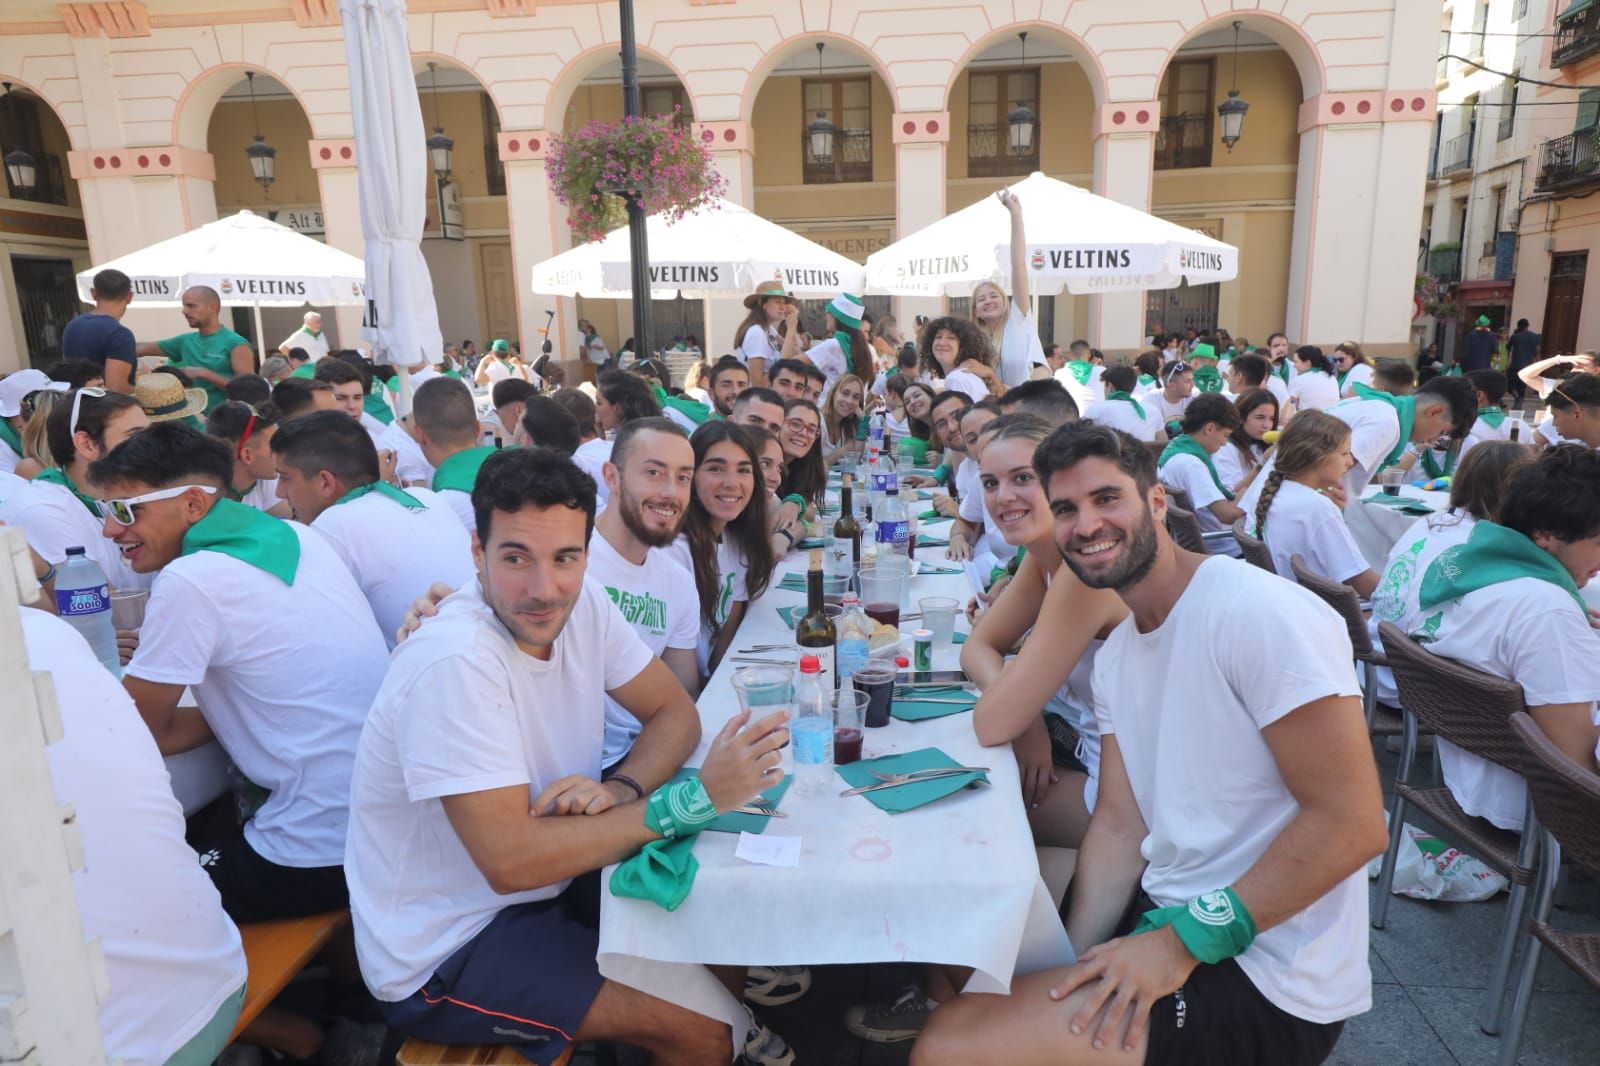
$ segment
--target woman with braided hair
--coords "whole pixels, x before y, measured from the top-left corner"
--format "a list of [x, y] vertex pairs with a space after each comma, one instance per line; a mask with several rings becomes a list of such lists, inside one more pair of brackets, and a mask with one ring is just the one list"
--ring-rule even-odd
[[1305, 410], [1294, 417], [1278, 442], [1273, 469], [1267, 474], [1253, 513], [1249, 516], [1255, 535], [1265, 542], [1279, 575], [1292, 579], [1291, 557], [1299, 554], [1307, 566], [1331, 580], [1347, 584], [1363, 598], [1370, 598], [1379, 578], [1356, 545], [1341, 513], [1346, 500], [1341, 481], [1354, 462], [1350, 449], [1351, 429], [1344, 421], [1319, 411]]

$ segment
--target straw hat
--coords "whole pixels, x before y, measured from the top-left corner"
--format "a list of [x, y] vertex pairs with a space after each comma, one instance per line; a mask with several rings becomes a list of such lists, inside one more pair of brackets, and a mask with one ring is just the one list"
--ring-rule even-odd
[[755, 292], [744, 299], [744, 306], [748, 309], [753, 309], [770, 297], [780, 298], [791, 304], [797, 303], [794, 296], [786, 290], [781, 280], [774, 279], [762, 283]]
[[204, 413], [207, 403], [207, 396], [203, 389], [185, 388], [178, 378], [169, 373], [155, 372], [139, 376], [134, 388], [134, 396], [152, 422], [176, 420]]

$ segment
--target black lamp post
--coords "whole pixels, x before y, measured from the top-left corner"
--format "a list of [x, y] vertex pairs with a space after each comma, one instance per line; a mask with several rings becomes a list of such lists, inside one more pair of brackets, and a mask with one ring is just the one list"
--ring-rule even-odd
[[[836, 130], [835, 125], [828, 119], [826, 111], [819, 109], [815, 118], [807, 127], [808, 149], [813, 163], [823, 165], [832, 164]], [[823, 73], [822, 55], [825, 43], [818, 41], [817, 46], [819, 80]]]
[[[1031, 154], [1033, 145], [1037, 116], [1024, 102], [1019, 100], [1008, 116], [1009, 138], [1009, 148], [1012, 155], [1020, 158]], [[1021, 45], [1022, 64], [1025, 69], [1026, 43], [1027, 31], [1022, 31], [1018, 34]]]
[[[5, 154], [3, 162], [11, 185], [15, 192], [24, 198], [31, 198], [37, 183], [37, 173], [36, 162], [30, 154], [19, 147]], [[13, 83], [3, 82], [3, 87], [8, 100], [7, 104], [8, 112], [12, 109], [9, 100]], [[14, 114], [12, 127], [15, 128]]]
[[452, 168], [453, 139], [445, 135], [439, 118], [437, 92], [437, 79], [436, 62], [429, 61], [428, 66], [430, 72], [432, 101], [435, 114], [435, 124], [432, 135], [425, 141], [431, 164], [438, 183], [442, 187], [448, 179]]
[[275, 179], [275, 148], [268, 144], [260, 131], [259, 117], [253, 87], [254, 71], [247, 71], [246, 75], [252, 106], [252, 113], [255, 130], [253, 142], [245, 149], [254, 180], [258, 182], [266, 193]]
[[1235, 19], [1233, 26], [1235, 36], [1233, 58], [1233, 71], [1232, 86], [1228, 92], [1227, 97], [1218, 107], [1221, 128], [1220, 135], [1222, 141], [1230, 153], [1241, 137], [1245, 117], [1249, 104], [1240, 97], [1237, 85], [1237, 67], [1239, 36], [1241, 22]]
[[[635, 354], [642, 357], [653, 354], [651, 292], [648, 275], [649, 259], [646, 220], [642, 205], [635, 191], [625, 190], [623, 194], [626, 201], [630, 240], [630, 268]], [[642, 111], [637, 69], [637, 52], [633, 0], [619, 0], [621, 51], [621, 74], [625, 117], [639, 117]]]

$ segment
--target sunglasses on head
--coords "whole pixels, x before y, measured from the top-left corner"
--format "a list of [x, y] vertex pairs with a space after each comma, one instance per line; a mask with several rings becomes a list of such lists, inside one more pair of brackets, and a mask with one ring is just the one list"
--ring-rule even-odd
[[75, 391], [69, 421], [69, 436], [75, 436], [77, 424], [78, 424], [82, 398], [86, 395], [96, 399], [105, 397], [108, 393], [108, 389], [97, 387], [84, 387]]
[[189, 484], [160, 490], [132, 497], [117, 499], [96, 501], [98, 510], [103, 518], [108, 518], [122, 526], [131, 526], [136, 518], [134, 508], [142, 504], [176, 498], [191, 489], [198, 489], [209, 495], [217, 493], [217, 489], [213, 486]]

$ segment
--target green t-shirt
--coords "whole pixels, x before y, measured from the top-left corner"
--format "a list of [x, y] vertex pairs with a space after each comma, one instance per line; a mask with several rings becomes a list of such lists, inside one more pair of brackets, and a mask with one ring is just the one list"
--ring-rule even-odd
[[[199, 368], [226, 376], [232, 376], [233, 370], [230, 355], [233, 348], [249, 343], [246, 338], [224, 327], [220, 327], [215, 333], [205, 336], [197, 332], [190, 332], [160, 341], [157, 345], [171, 363], [181, 368]], [[206, 414], [227, 400], [221, 388], [208, 381], [196, 380], [195, 384], [207, 393]]]

